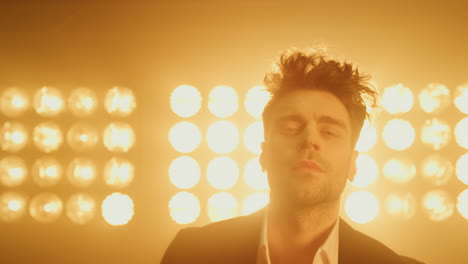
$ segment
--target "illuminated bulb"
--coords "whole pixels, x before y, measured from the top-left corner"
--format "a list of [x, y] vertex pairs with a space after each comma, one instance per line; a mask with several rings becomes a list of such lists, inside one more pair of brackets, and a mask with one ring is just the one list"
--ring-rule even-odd
[[21, 185], [26, 179], [28, 171], [27, 170], [26, 164], [22, 158], [15, 156], [8, 156], [0, 159], [0, 181], [4, 186], [9, 187], [15, 187]]
[[389, 195], [385, 201], [385, 205], [387, 213], [393, 217], [400, 219], [405, 219], [407, 220], [412, 218], [415, 214], [416, 204], [416, 200], [414, 196], [410, 193], [400, 194], [396, 194], [394, 193]]
[[265, 172], [262, 172], [262, 169], [259, 160], [258, 156], [257, 158], [250, 159], [245, 166], [244, 173], [244, 179], [247, 185], [252, 188], [258, 190], [265, 190], [269, 188], [269, 186], [267, 176]]
[[115, 226], [127, 224], [133, 217], [134, 213], [134, 204], [131, 198], [127, 195], [116, 192], [106, 197], [103, 201], [101, 207], [102, 211], [102, 215], [105, 221], [111, 225]]
[[451, 178], [454, 171], [454, 167], [451, 161], [443, 156], [436, 154], [434, 154], [427, 157], [422, 161], [421, 168], [421, 173], [423, 178], [429, 182], [437, 186], [440, 186], [447, 183], [450, 178]]
[[29, 98], [26, 93], [21, 89], [15, 87], [11, 87], [4, 90], [0, 95], [0, 112], [9, 117], [17, 117], [23, 114], [30, 106]]
[[426, 113], [439, 113], [445, 109], [450, 103], [450, 92], [448, 88], [443, 84], [431, 83], [424, 89], [420, 92], [419, 97], [419, 103], [422, 110]]
[[468, 136], [467, 138], [468, 132], [468, 117], [465, 117], [456, 124], [455, 131], [455, 138], [457, 143], [462, 147], [466, 149], [468, 149]]
[[66, 204], [66, 214], [69, 219], [73, 222], [77, 224], [85, 224], [94, 218], [96, 211], [97, 206], [95, 200], [89, 195], [85, 193], [76, 193], [69, 198]]
[[198, 89], [192, 86], [185, 85], [181, 85], [174, 89], [172, 93], [170, 98], [171, 106], [172, 111], [179, 116], [185, 118], [190, 117], [198, 113], [201, 107], [202, 98], [200, 93]]
[[70, 128], [67, 133], [67, 142], [73, 150], [81, 152], [82, 151], [88, 151], [94, 148], [98, 141], [98, 133], [96, 128], [88, 124], [84, 123], [77, 123]]
[[467, 185], [468, 185], [468, 153], [464, 154], [465, 155], [460, 156], [456, 163], [456, 174], [458, 179], [463, 183]]
[[200, 181], [201, 175], [201, 169], [199, 163], [194, 159], [190, 157], [186, 156], [181, 156], [171, 162], [169, 169], [169, 176], [171, 181], [173, 185], [180, 189], [188, 189], [193, 187]]
[[248, 126], [244, 134], [244, 143], [248, 150], [252, 153], [256, 154], [260, 154], [261, 152], [261, 144], [264, 140], [264, 137], [263, 124], [261, 121], [257, 121]]
[[464, 219], [468, 220], [468, 189], [466, 189], [460, 193], [457, 198], [457, 209], [460, 214]]
[[136, 102], [134, 94], [130, 89], [122, 87], [114, 87], [107, 92], [105, 98], [105, 108], [108, 113], [113, 116], [124, 117], [128, 116], [133, 113], [136, 106]]
[[350, 193], [345, 202], [345, 210], [348, 216], [353, 222], [362, 224], [367, 223], [375, 219], [379, 212], [379, 203], [376, 197], [372, 193], [365, 191], [358, 191]]
[[59, 114], [65, 110], [65, 106], [64, 99], [62, 93], [58, 89], [51, 87], [43, 87], [34, 94], [33, 103], [34, 108], [37, 113], [38, 114], [45, 117], [51, 117], [55, 116]]
[[36, 147], [43, 152], [48, 153], [55, 151], [61, 146], [63, 139], [63, 135], [61, 130], [59, 126], [53, 122], [47, 121], [42, 123], [41, 123], [34, 128], [33, 137], [33, 141]]
[[129, 161], [125, 159], [119, 158], [112, 158], [105, 164], [104, 169], [104, 180], [107, 185], [117, 188], [122, 188], [127, 186], [133, 181], [134, 175], [134, 168], [133, 164]]
[[400, 151], [404, 150], [408, 148], [413, 144], [415, 137], [415, 133], [414, 129], [411, 124], [407, 121], [400, 119], [392, 119], [384, 127], [382, 136], [384, 141], [388, 147], [394, 150]]
[[80, 187], [86, 187], [92, 184], [96, 180], [96, 176], [97, 172], [94, 162], [88, 159], [82, 158], [76, 158], [67, 166], [67, 177], [70, 183], [75, 186]]
[[30, 204], [29, 210], [32, 217], [37, 221], [41, 223], [50, 223], [56, 221], [60, 216], [62, 212], [63, 206], [62, 200], [55, 194], [51, 193], [40, 193], [33, 197]]
[[410, 89], [402, 84], [398, 84], [393, 86], [385, 88], [382, 94], [381, 99], [381, 105], [388, 113], [393, 114], [400, 114], [405, 113], [410, 111], [413, 105], [414, 98], [412, 93]]
[[261, 116], [266, 105], [270, 99], [271, 97], [268, 91], [262, 86], [256, 86], [252, 88], [246, 93], [245, 100], [245, 107], [247, 112], [252, 116], [256, 118], [261, 118]]
[[170, 211], [170, 216], [176, 223], [181, 224], [187, 224], [195, 222], [198, 218], [200, 214], [200, 202], [198, 198], [193, 194], [188, 192], [183, 191], [174, 195], [169, 202], [168, 206]]
[[128, 152], [132, 148], [135, 143], [135, 134], [133, 129], [128, 123], [115, 122], [110, 124], [105, 128], [103, 136], [103, 141], [106, 148], [110, 151], [115, 153]]
[[242, 215], [248, 215], [257, 211], [265, 207], [269, 202], [269, 195], [265, 193], [254, 193], [249, 196], [244, 200], [243, 205], [242, 211]]
[[410, 182], [414, 178], [416, 174], [416, 167], [413, 163], [406, 159], [389, 159], [385, 164], [383, 168], [383, 173], [384, 177], [391, 181], [395, 183], [402, 184]]
[[355, 149], [360, 152], [366, 152], [370, 150], [375, 146], [377, 139], [377, 131], [375, 127], [371, 125], [369, 121], [366, 119], [361, 130], [359, 138], [356, 144], [356, 148]]
[[210, 92], [209, 96], [208, 107], [211, 113], [220, 118], [225, 118], [233, 115], [238, 109], [238, 96], [236, 92], [233, 88], [225, 86], [217, 86]]
[[56, 185], [62, 177], [63, 173], [63, 169], [61, 165], [55, 158], [51, 157], [43, 157], [36, 160], [32, 168], [31, 172], [33, 181], [40, 187], [48, 187]]
[[95, 92], [91, 89], [84, 87], [80, 87], [73, 90], [70, 94], [68, 98], [68, 106], [70, 110], [75, 116], [80, 117], [85, 117], [90, 115], [94, 113], [97, 107], [98, 103], [97, 96]]
[[454, 206], [453, 202], [449, 196], [445, 191], [439, 190], [435, 190], [437, 191], [432, 191], [428, 192], [423, 196], [422, 205], [424, 212], [430, 220], [437, 222], [443, 221], [447, 219], [452, 215], [454, 210]]
[[426, 120], [422, 128], [421, 133], [421, 139], [423, 143], [429, 146], [434, 150], [439, 150], [444, 147], [448, 144], [451, 136], [451, 132], [450, 127], [447, 123], [437, 118], [432, 118], [434, 119]]
[[7, 222], [14, 222], [20, 219], [24, 214], [26, 210], [26, 197], [22, 194], [15, 192], [4, 192], [0, 194], [0, 220]]
[[354, 186], [359, 187], [366, 187], [372, 183], [377, 177], [378, 173], [378, 169], [376, 161], [370, 156], [365, 154], [359, 154], [356, 161], [357, 171], [355, 176], [352, 182], [350, 183]]
[[454, 103], [458, 110], [463, 113], [466, 114], [468, 114], [468, 83], [462, 85], [460, 85], [456, 88], [454, 96]]
[[230, 193], [224, 192], [220, 192], [222, 193], [217, 193], [211, 196], [208, 200], [208, 216], [212, 222], [215, 222], [228, 219], [234, 217], [238, 216], [238, 203], [236, 199]]
[[188, 153], [193, 151], [200, 145], [202, 137], [200, 130], [195, 124], [189, 122], [180, 122], [176, 124], [170, 129], [169, 136], [169, 141], [173, 148], [177, 151], [183, 153]]
[[232, 187], [237, 183], [239, 175], [239, 169], [236, 163], [233, 159], [226, 157], [218, 157], [209, 162], [207, 169], [207, 175], [208, 181], [214, 188], [221, 189], [228, 189]]
[[237, 146], [239, 142], [239, 133], [237, 127], [232, 123], [228, 121], [217, 121], [210, 126], [207, 131], [207, 142], [210, 149], [216, 153], [221, 154], [226, 154], [232, 152]]
[[15, 122], [5, 122], [0, 129], [0, 146], [3, 151], [10, 152], [17, 152], [24, 148], [27, 143], [28, 137], [28, 133], [25, 127], [21, 123]]

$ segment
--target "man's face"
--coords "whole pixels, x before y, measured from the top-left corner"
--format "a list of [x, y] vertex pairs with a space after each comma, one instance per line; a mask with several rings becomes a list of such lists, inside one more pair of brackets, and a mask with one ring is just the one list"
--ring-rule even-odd
[[262, 153], [260, 159], [263, 170], [267, 171], [272, 200], [280, 200], [291, 205], [302, 206], [309, 206], [321, 203], [339, 200], [347, 179], [352, 180], [356, 171], [355, 162], [357, 152], [353, 151], [353, 145], [351, 139], [351, 127], [348, 113], [345, 107], [337, 97], [326, 91], [301, 89], [290, 92], [276, 102], [271, 113], [269, 127], [265, 128], [267, 133], [265, 141], [262, 145]]

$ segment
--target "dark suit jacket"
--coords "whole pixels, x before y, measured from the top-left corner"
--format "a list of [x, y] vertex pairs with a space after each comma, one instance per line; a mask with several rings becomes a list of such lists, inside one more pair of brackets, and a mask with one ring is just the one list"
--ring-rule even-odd
[[[210, 224], [203, 227], [190, 228], [182, 229], [176, 236], [169, 246], [160, 264], [205, 263], [221, 263], [226, 264], [230, 263], [255, 264], [257, 259], [257, 254], [264, 211], [265, 210], [261, 210], [256, 213]], [[376, 240], [352, 228], [344, 220], [340, 219], [339, 228], [339, 264], [363, 264], [367, 263], [378, 264], [416, 264], [421, 263], [410, 258], [400, 256], [384, 245]]]

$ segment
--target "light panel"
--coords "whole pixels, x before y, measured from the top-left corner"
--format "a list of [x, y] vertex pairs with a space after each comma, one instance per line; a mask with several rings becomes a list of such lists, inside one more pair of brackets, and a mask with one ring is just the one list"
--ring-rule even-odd
[[27, 199], [25, 195], [17, 192], [7, 191], [9, 192], [4, 192], [0, 194], [0, 220], [9, 223], [17, 221], [25, 214], [26, 210], [27, 203]]
[[33, 99], [33, 106], [37, 114], [44, 117], [51, 117], [56, 116], [63, 112], [65, 108], [64, 98], [61, 91], [59, 89], [52, 87], [43, 87], [35, 92]]
[[432, 83], [427, 85], [419, 94], [418, 99], [419, 97], [419, 103], [422, 110], [426, 113], [430, 113], [432, 114], [439, 113], [446, 109], [450, 102], [450, 91], [445, 85], [437, 83]]
[[0, 129], [0, 146], [3, 151], [10, 152], [17, 152], [23, 149], [27, 143], [28, 139], [28, 133], [24, 125], [18, 122], [5, 122]]
[[232, 187], [237, 183], [239, 176], [239, 168], [236, 162], [232, 159], [228, 157], [222, 156], [223, 157], [218, 157], [212, 160], [208, 163], [207, 170], [207, 178], [210, 185], [217, 189], [223, 190], [228, 189]]
[[214, 152], [220, 154], [226, 154], [231, 152], [238, 146], [239, 142], [239, 133], [237, 127], [231, 122], [222, 120], [224, 121], [216, 121], [208, 128], [207, 133], [207, 142], [210, 149]]
[[69, 219], [74, 223], [82, 225], [87, 223], [93, 219], [96, 213], [97, 206], [95, 200], [89, 194], [83, 193], [76, 193], [71, 196], [68, 200], [66, 204], [66, 214]]
[[350, 219], [355, 223], [364, 224], [369, 222], [375, 219], [379, 212], [379, 203], [376, 197], [372, 193], [365, 191], [357, 191], [349, 194], [345, 201], [345, 211]]
[[220, 192], [222, 193], [217, 193], [211, 196], [208, 200], [208, 216], [211, 221], [214, 222], [225, 220], [234, 217], [238, 216], [238, 203], [236, 199], [232, 194], [225, 192]]
[[14, 87], [9, 87], [3, 91], [0, 95], [0, 112], [4, 115], [8, 117], [16, 117], [20, 116], [29, 109], [30, 105], [29, 99], [25, 91], [22, 89]]
[[198, 218], [200, 214], [201, 209], [200, 208], [200, 201], [196, 196], [191, 193], [184, 191], [175, 194], [170, 200], [168, 205], [171, 217], [176, 223], [181, 224], [187, 224], [195, 222]]
[[46, 121], [39, 124], [34, 128], [33, 137], [33, 141], [35, 146], [41, 151], [46, 153], [50, 153], [59, 149], [62, 144], [63, 140], [63, 135], [62, 131], [60, 127], [57, 123], [50, 121]]
[[105, 108], [108, 114], [112, 116], [121, 117], [126, 117], [132, 114], [136, 107], [136, 101], [135, 96], [132, 90], [128, 88], [124, 87], [114, 87], [108, 91], [105, 96], [104, 103]]
[[385, 88], [381, 96], [381, 104], [384, 110], [385, 110], [389, 113], [394, 115], [406, 113], [410, 111], [413, 106], [414, 101], [414, 97], [411, 89], [407, 87], [402, 84], [397, 84], [390, 87]]
[[86, 87], [80, 87], [71, 91], [71, 92], [68, 98], [68, 107], [71, 112], [77, 117], [81, 118], [86, 117], [92, 115], [96, 111], [98, 104], [97, 96], [95, 92], [91, 89]]
[[244, 103], [246, 110], [252, 117], [260, 119], [261, 117], [264, 109], [271, 97], [269, 93], [264, 86], [254, 86], [246, 93]]
[[172, 111], [177, 115], [181, 117], [185, 118], [193, 116], [198, 113], [201, 107], [202, 102], [202, 98], [200, 93], [198, 89], [192, 86], [186, 85], [181, 85], [174, 89], [171, 94], [170, 101]]
[[196, 125], [190, 122], [183, 121], [176, 124], [170, 129], [169, 134], [169, 141], [173, 148], [177, 151], [183, 153], [188, 153], [192, 152], [200, 145], [202, 138], [200, 130]]
[[199, 164], [195, 159], [188, 156], [181, 156], [172, 161], [169, 168], [169, 175], [171, 183], [175, 186], [180, 189], [189, 189], [195, 186], [200, 181], [201, 175], [201, 168]]
[[43, 187], [50, 187], [55, 185], [62, 179], [63, 173], [63, 167], [54, 157], [50, 156], [46, 156], [40, 158], [35, 161], [31, 170], [32, 179], [38, 186]]
[[107, 223], [114, 226], [126, 225], [134, 216], [134, 204], [131, 198], [127, 195], [117, 192], [116, 192], [107, 196], [102, 202], [101, 207], [102, 216]]
[[422, 203], [422, 207], [424, 212], [429, 219], [435, 222], [439, 222], [444, 221], [451, 217], [454, 211], [454, 204], [452, 200], [446, 191], [440, 190], [434, 190], [428, 192], [423, 196]]
[[208, 108], [213, 115], [220, 118], [224, 118], [229, 117], [236, 113], [238, 109], [238, 96], [236, 92], [232, 87], [224, 86], [217, 86], [210, 91], [208, 98]]
[[401, 119], [393, 119], [388, 121], [383, 130], [382, 136], [385, 143], [389, 148], [394, 150], [401, 151], [406, 149], [410, 147], [414, 142], [415, 136], [415, 132], [413, 127], [408, 121]]
[[0, 160], [0, 181], [4, 186], [9, 187], [15, 187], [19, 186], [24, 183], [27, 177], [28, 173], [27, 167], [25, 161], [21, 158], [17, 156], [6, 156]]
[[384, 177], [393, 182], [400, 184], [404, 184], [409, 182], [415, 177], [416, 173], [416, 165], [408, 159], [396, 158], [391, 159], [387, 160], [383, 167], [383, 173]]
[[33, 219], [34, 219], [40, 223], [46, 224], [47, 223], [51, 223], [57, 220], [61, 215], [63, 207], [63, 203], [61, 199], [54, 193], [45, 192], [37, 194], [33, 197], [30, 203], [29, 211]]

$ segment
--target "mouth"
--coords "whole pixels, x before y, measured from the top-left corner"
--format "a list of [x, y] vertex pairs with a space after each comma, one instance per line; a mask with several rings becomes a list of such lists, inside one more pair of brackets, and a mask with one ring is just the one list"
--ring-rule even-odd
[[324, 173], [324, 169], [316, 162], [312, 160], [302, 160], [298, 162], [292, 167], [294, 171], [310, 172], [319, 173]]

